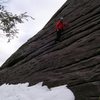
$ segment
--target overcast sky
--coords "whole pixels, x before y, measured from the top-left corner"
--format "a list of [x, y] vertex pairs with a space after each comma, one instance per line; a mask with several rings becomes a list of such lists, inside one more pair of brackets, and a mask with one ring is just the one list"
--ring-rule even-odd
[[18, 38], [13, 39], [10, 43], [7, 43], [7, 38], [4, 37], [6, 36], [0, 35], [0, 66], [13, 54], [16, 50], [30, 38], [35, 35], [38, 31], [42, 29], [43, 27], [56, 12], [67, 0], [8, 0], [10, 1], [6, 4], [6, 9], [7, 9], [15, 14], [16, 12], [16, 14], [20, 14], [24, 12], [27, 12], [27, 14], [35, 18], [35, 20], [33, 20], [29, 19], [28, 23], [26, 20], [24, 24], [19, 24], [17, 25], [19, 30]]

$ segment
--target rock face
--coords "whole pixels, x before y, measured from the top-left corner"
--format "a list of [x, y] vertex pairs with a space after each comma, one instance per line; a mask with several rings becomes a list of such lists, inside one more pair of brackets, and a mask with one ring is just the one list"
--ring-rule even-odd
[[[12, 84], [28, 82], [32, 85], [42, 81], [50, 87], [61, 85], [63, 84], [67, 84], [69, 88], [73, 91], [76, 97], [76, 100], [99, 100], [100, 92], [100, 0], [68, 0], [58, 11], [45, 26], [40, 32], [29, 40], [21, 47], [5, 62], [0, 70], [0, 84], [7, 83], [14, 83]], [[69, 21], [70, 25], [67, 29], [66, 27], [63, 33], [62, 32], [61, 42], [55, 44], [55, 41], [56, 35], [54, 22], [61, 16], [65, 17], [64, 18], [64, 22]]]

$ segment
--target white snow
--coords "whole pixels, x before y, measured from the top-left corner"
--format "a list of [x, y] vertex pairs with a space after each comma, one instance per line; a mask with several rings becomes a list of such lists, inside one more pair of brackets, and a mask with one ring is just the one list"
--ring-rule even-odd
[[66, 85], [61, 86], [52, 88], [50, 89], [46, 86], [42, 86], [42, 82], [37, 84], [36, 85], [28, 87], [29, 84], [28, 83], [22, 84], [12, 85], [4, 84], [1, 86], [0, 87], [0, 100], [75, 100], [75, 97], [71, 90], [66, 87]]

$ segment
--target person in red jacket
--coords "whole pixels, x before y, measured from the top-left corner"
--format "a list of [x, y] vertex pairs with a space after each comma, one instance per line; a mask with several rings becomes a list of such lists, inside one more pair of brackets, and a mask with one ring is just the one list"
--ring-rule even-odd
[[60, 41], [61, 35], [61, 34], [64, 30], [65, 25], [63, 21], [63, 17], [59, 18], [59, 19], [56, 23], [56, 32], [57, 38], [56, 36], [56, 41]]
[[61, 33], [63, 32], [64, 28], [63, 17], [61, 17], [56, 23], [56, 32], [57, 38], [56, 36], [56, 41], [60, 41]]

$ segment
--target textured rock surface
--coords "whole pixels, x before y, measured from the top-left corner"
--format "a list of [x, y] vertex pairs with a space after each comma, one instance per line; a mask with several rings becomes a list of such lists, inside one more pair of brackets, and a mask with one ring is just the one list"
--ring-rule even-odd
[[[99, 100], [100, 92], [100, 0], [68, 0], [51, 19], [46, 25], [39, 33], [29, 40], [21, 47], [5, 62], [0, 70], [0, 84], [7, 83], [31, 82], [30, 83], [30, 85], [34, 84], [38, 82], [42, 81], [50, 87], [56, 86], [58, 85], [67, 84], [74, 93], [76, 97], [76, 100]], [[66, 28], [62, 35], [62, 41], [59, 43], [55, 44], [54, 42], [56, 35], [54, 25], [54, 23], [59, 16], [64, 16], [65, 23], [67, 20], [71, 23], [70, 24], [69, 28]]]

